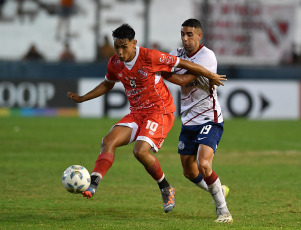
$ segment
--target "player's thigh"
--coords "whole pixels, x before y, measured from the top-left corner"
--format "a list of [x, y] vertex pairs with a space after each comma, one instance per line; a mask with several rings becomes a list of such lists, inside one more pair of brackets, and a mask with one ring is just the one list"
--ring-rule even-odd
[[148, 142], [151, 147], [152, 151], [156, 152], [160, 149], [163, 144], [164, 140], [167, 136], [168, 133], [171, 129], [173, 125], [174, 121], [174, 114], [172, 113], [167, 114], [163, 114], [153, 113], [155, 114], [150, 114], [147, 116], [143, 118], [143, 121], [140, 126], [140, 131], [138, 134], [137, 140]]
[[199, 127], [199, 132], [196, 141], [199, 145], [198, 149], [198, 153], [197, 157], [199, 165], [202, 168], [212, 168], [212, 161], [216, 150], [223, 133], [223, 123], [219, 123], [209, 122], [205, 124], [204, 124]]
[[126, 126], [122, 126], [116, 125], [116, 127], [115, 125], [104, 139], [106, 142], [115, 143], [113, 144], [117, 147], [123, 145], [125, 145], [129, 143], [131, 138], [132, 129]]
[[[195, 142], [201, 145], [205, 145], [210, 147], [213, 149], [213, 153], [215, 153], [216, 150], [221, 139], [223, 132], [223, 123], [208, 122], [198, 127], [199, 131]], [[207, 152], [208, 149], [207, 148], [203, 151]]]
[[113, 148], [113, 149], [127, 144], [130, 143], [132, 130], [131, 128], [126, 126], [122, 126], [116, 125], [111, 130], [103, 139], [102, 142], [102, 148]]
[[197, 159], [199, 163], [199, 165], [204, 165], [208, 164], [211, 168], [214, 155], [214, 150], [210, 146], [202, 144], [200, 144], [198, 150]]
[[[111, 132], [114, 130], [114, 133], [116, 133], [116, 135], [119, 135], [119, 132], [124, 132], [124, 136], [129, 137], [128, 142], [125, 144], [128, 144], [134, 141], [136, 138], [139, 131], [139, 120], [137, 117], [137, 115], [130, 113], [124, 117], [112, 127]], [[128, 129], [123, 129], [125, 128], [130, 128]], [[129, 130], [127, 131], [124, 130]]]
[[182, 125], [181, 132], [179, 136], [178, 149], [178, 153], [181, 155], [196, 156], [197, 154], [198, 146], [199, 144], [194, 140], [197, 138], [198, 132], [197, 126], [186, 126]]
[[214, 151], [213, 150], [210, 146], [204, 145], [200, 145], [199, 148], [197, 157], [198, 161], [198, 168], [203, 177], [205, 178], [210, 176], [212, 172], [212, 163], [214, 155]]

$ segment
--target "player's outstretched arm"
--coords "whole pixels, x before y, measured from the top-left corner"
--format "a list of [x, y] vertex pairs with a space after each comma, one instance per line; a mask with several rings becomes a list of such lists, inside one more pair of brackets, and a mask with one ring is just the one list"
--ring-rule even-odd
[[169, 72], [162, 72], [161, 74], [164, 79], [170, 82], [181, 86], [185, 86], [186, 85], [190, 82], [196, 79], [196, 76], [191, 74], [177, 74]]
[[105, 80], [102, 82], [92, 90], [86, 94], [82, 96], [80, 96], [76, 93], [72, 92], [68, 92], [67, 97], [68, 95], [68, 98], [78, 103], [93, 99], [100, 96], [104, 94], [113, 88], [115, 83], [113, 83], [109, 82]]
[[209, 79], [212, 85], [218, 85], [216, 86], [224, 85], [222, 81], [226, 81], [226, 75], [221, 75], [211, 72], [202, 66], [192, 62], [182, 59], [181, 58], [177, 66], [179, 68], [180, 68], [188, 70], [191, 74], [194, 74], [198, 76], [203, 76]]

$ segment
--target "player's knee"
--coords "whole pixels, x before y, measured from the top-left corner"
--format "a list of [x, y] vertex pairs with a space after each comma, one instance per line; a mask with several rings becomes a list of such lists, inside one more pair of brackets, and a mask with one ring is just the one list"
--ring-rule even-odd
[[184, 169], [183, 172], [183, 174], [187, 179], [192, 180], [195, 178], [194, 172], [193, 174], [191, 171], [189, 171]]
[[102, 150], [107, 151], [109, 151], [109, 149], [114, 149], [116, 148], [113, 140], [112, 140], [107, 136], [106, 136], [102, 139], [101, 146]]
[[146, 144], [143, 142], [139, 141], [138, 143], [137, 141], [133, 149], [134, 156], [141, 162], [145, 158], [148, 156], [149, 152], [150, 149], [148, 144]]
[[207, 175], [210, 174], [211, 170], [211, 165], [209, 161], [205, 160], [201, 161], [200, 161], [198, 165], [198, 168], [201, 173], [203, 177], [207, 177], [211, 175]]
[[139, 160], [140, 161], [145, 155], [145, 151], [143, 151], [143, 149], [135, 147], [134, 147], [133, 151], [135, 158]]

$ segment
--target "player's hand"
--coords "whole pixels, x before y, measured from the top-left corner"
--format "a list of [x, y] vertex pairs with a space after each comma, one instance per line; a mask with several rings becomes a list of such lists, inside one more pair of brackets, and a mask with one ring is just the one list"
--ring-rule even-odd
[[68, 92], [67, 95], [67, 97], [71, 100], [75, 101], [75, 102], [79, 103], [83, 102], [83, 100], [82, 96], [80, 96], [76, 93], [72, 92]]
[[225, 84], [221, 81], [227, 81], [226, 76], [227, 75], [221, 75], [214, 73], [213, 72], [212, 79], [211, 78], [210, 81], [209, 81], [212, 88], [213, 86], [213, 89], [215, 89], [215, 85], [218, 86], [222, 85], [223, 87], [224, 85]]

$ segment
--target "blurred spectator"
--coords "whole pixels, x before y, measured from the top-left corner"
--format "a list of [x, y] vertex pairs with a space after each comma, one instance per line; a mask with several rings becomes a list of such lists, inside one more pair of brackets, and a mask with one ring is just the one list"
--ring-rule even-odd
[[60, 55], [59, 60], [65, 62], [71, 62], [75, 61], [75, 56], [70, 47], [69, 43], [65, 43], [64, 49]]
[[292, 53], [292, 63], [295, 64], [301, 64], [301, 45], [293, 44]]
[[37, 61], [44, 60], [44, 56], [38, 51], [35, 45], [36, 44], [32, 44], [27, 52], [22, 59], [24, 60]]
[[23, 9], [24, 0], [17, 0], [17, 14], [18, 18], [22, 24], [24, 21], [24, 7]]
[[156, 42], [155, 42], [151, 44], [151, 49], [155, 49], [163, 52], [169, 53], [170, 52], [162, 48], [160, 44]]
[[64, 26], [65, 28], [65, 38], [68, 38], [70, 35], [70, 18], [74, 12], [74, 0], [60, 0], [59, 17], [59, 19], [56, 31], [56, 39], [59, 40], [60, 40], [61, 36], [61, 31]]
[[106, 34], [104, 37], [104, 43], [101, 47], [100, 45], [97, 56], [97, 60], [107, 60], [114, 55], [115, 55], [115, 51], [113, 47], [110, 43], [109, 38]]
[[159, 43], [155, 43], [157, 42], [154, 43], [151, 45], [151, 49], [161, 50], [161, 45], [160, 47]]
[[2, 11], [4, 4], [6, 0], [0, 0], [0, 18], [2, 18]]

